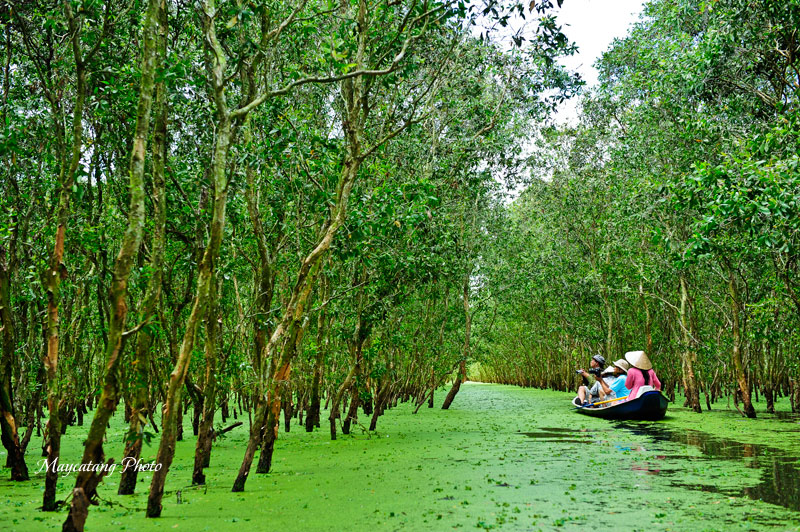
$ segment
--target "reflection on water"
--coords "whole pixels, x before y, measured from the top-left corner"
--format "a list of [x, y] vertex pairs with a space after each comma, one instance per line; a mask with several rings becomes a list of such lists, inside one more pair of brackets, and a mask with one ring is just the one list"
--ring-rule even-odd
[[[702, 460], [726, 460], [739, 461], [746, 467], [762, 470], [759, 485], [738, 489], [720, 489], [712, 485], [700, 485], [669, 481], [673, 486], [712, 492], [721, 492], [727, 495], [743, 496], [782, 506], [800, 512], [800, 467], [797, 456], [790, 456], [784, 451], [764, 445], [744, 443], [714, 437], [702, 432], [691, 430], [670, 430], [662, 424], [618, 422], [613, 427], [623, 429], [653, 441], [646, 444], [647, 451], [665, 451], [655, 456], [655, 460], [671, 460], [683, 462]], [[590, 430], [586, 429], [542, 428], [535, 432], [519, 433], [540, 442], [575, 443], [597, 443], [594, 437], [613, 429]], [[658, 444], [675, 443], [698, 448], [704, 456], [686, 456], [674, 454], [675, 448]], [[658, 465], [636, 464], [631, 469], [647, 474], [664, 476], [670, 473]], [[644, 447], [615, 445], [617, 449], [623, 451], [644, 451]]]
[[779, 420], [785, 421], [796, 422], [800, 423], [800, 413], [795, 413], [779, 411], [774, 413], [775, 418]]
[[573, 429], [558, 427], [544, 427], [535, 432], [525, 432], [520, 434], [537, 440], [541, 442], [570, 443], [577, 443], [582, 444], [591, 443], [595, 443], [595, 440], [591, 438], [591, 433], [598, 431], [586, 429]]
[[[765, 445], [744, 443], [714, 437], [705, 433], [692, 430], [676, 431], [665, 428], [661, 425], [625, 423], [617, 423], [616, 426], [653, 440], [655, 444], [649, 450], [658, 450], [658, 442], [674, 442], [698, 448], [703, 454], [705, 459], [740, 461], [746, 467], [761, 470], [760, 483], [753, 487], [742, 488], [738, 494], [754, 499], [776, 504], [790, 509], [800, 511], [800, 469], [797, 456], [789, 456], [786, 452]], [[718, 490], [715, 486], [703, 485], [689, 485], [673, 482], [677, 486], [714, 492], [723, 491], [727, 494], [733, 495], [737, 494], [727, 490]], [[656, 458], [679, 458], [683, 460], [699, 459], [697, 457], [677, 457], [673, 455], [664, 455]]]

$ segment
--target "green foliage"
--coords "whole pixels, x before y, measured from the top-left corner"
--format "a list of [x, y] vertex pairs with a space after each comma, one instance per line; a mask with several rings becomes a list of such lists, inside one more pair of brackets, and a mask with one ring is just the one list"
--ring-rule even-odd
[[[655, 1], [647, 3], [642, 19], [598, 60], [602, 84], [584, 97], [579, 124], [544, 132], [530, 161], [536, 181], [506, 210], [506, 230], [497, 235], [493, 252], [484, 256], [484, 293], [495, 310], [484, 316], [477, 333], [486, 339], [479, 373], [486, 379], [567, 389], [576, 387], [572, 365], [584, 365], [591, 354], [601, 350], [608, 358], [620, 358], [627, 350], [648, 349], [669, 392], [690, 382], [688, 366], [711, 401], [727, 392], [726, 384], [739, 378], [732, 354], [735, 341], [743, 358], [743, 379], [772, 400], [776, 393], [790, 394], [800, 409], [796, 368], [789, 354], [796, 351], [800, 303], [797, 280], [800, 189], [798, 185], [798, 59], [795, 35], [800, 7], [797, 2]], [[740, 338], [731, 335], [735, 308], [739, 315]]]

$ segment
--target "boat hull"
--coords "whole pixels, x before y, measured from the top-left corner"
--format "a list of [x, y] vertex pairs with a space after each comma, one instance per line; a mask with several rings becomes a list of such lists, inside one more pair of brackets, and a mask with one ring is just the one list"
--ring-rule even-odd
[[659, 391], [649, 391], [635, 399], [605, 407], [591, 408], [593, 407], [576, 407], [575, 410], [581, 414], [605, 419], [624, 420], [649, 420], [653, 421], [663, 419], [667, 411], [668, 401]]

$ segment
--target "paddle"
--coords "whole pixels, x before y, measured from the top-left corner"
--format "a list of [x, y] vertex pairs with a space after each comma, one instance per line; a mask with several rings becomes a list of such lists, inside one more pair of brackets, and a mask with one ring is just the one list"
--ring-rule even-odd
[[628, 398], [628, 396], [624, 396], [624, 397], [607, 400], [599, 402], [593, 403], [589, 406], [595, 406], [616, 401], [620, 401]]

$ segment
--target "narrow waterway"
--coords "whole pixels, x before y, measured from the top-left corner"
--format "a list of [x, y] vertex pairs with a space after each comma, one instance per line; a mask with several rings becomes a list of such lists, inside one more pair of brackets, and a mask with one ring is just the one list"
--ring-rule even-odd
[[[576, 530], [587, 526], [595, 530], [655, 531], [800, 530], [800, 478], [798, 474], [800, 427], [795, 418], [750, 421], [737, 418], [735, 413], [716, 411], [698, 417], [675, 408], [660, 422], [613, 423], [574, 414], [569, 405], [570, 394], [468, 382], [449, 411], [423, 408], [416, 416], [411, 405], [400, 405], [381, 418], [376, 435], [356, 428], [353, 434], [330, 442], [326, 429], [309, 434], [294, 425], [288, 434], [281, 432], [272, 474], [252, 475], [243, 494], [229, 492], [243, 452], [248, 422], [217, 442], [205, 488], [189, 485], [194, 438], [178, 443], [178, 454], [168, 480], [163, 518], [146, 521], [143, 514], [150, 477], [144, 474], [134, 497], [116, 496], [119, 473], [111, 477], [99, 488], [103, 501], [90, 515], [86, 531], [123, 530], [243, 530], [385, 530]], [[33, 481], [21, 484], [0, 480], [0, 530], [59, 530], [63, 515], [39, 513], [43, 474], [36, 474], [38, 457], [29, 453]], [[82, 428], [70, 427], [64, 440], [63, 460], [79, 460]], [[124, 426], [116, 416], [109, 434], [108, 453], [121, 453]], [[59, 498], [64, 498], [74, 479], [67, 477], [59, 485]], [[156, 442], [144, 450], [145, 460], [153, 459]]]

